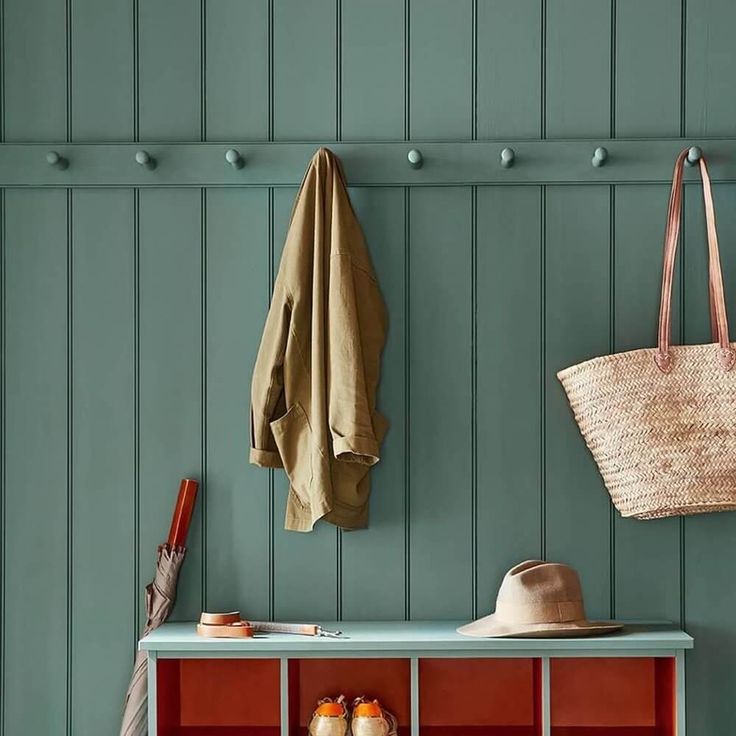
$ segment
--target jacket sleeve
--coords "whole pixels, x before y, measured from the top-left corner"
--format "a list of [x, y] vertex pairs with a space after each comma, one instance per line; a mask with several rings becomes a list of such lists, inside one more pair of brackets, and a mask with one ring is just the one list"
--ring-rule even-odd
[[274, 293], [265, 326], [254, 369], [251, 389], [250, 432], [251, 436], [250, 463], [265, 467], [282, 467], [282, 461], [270, 425], [283, 403], [284, 378], [283, 373], [284, 359], [291, 315], [290, 301], [284, 289], [278, 286]]
[[370, 274], [354, 269], [349, 255], [339, 255], [332, 258], [328, 321], [329, 337], [329, 418], [335, 459], [372, 466], [379, 461], [379, 444], [374, 426], [375, 378], [383, 337], [383, 306]]

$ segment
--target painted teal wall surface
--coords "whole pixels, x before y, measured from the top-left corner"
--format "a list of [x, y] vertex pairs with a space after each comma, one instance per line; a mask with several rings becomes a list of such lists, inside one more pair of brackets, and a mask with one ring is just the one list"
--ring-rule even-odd
[[[6, 189], [0, 202], [2, 237], [2, 736], [114, 736], [157, 546], [166, 535], [178, 481], [187, 474], [204, 480], [174, 617], [193, 620], [201, 610], [240, 609], [249, 617], [332, 619], [467, 618], [490, 610], [502, 572], [521, 559], [540, 556], [572, 563], [581, 571], [589, 615], [681, 621], [697, 641], [688, 661], [688, 724], [693, 736], [736, 734], [736, 514], [641, 522], [615, 515], [554, 376], [557, 369], [596, 354], [654, 344], [666, 186], [657, 184], [375, 187], [352, 190], [391, 316], [379, 400], [392, 425], [374, 480], [371, 530], [345, 534], [323, 524], [310, 536], [283, 532], [285, 476], [248, 466], [248, 385], [295, 190], [275, 187], [214, 189]], [[2, 0], [1, 131], [5, 142], [358, 140], [735, 136], [736, 4], [728, 0], [32, 0]], [[677, 307], [679, 337], [692, 342], [708, 340], [704, 227], [695, 189], [686, 202], [686, 244]], [[724, 183], [715, 189], [731, 311], [736, 310], [736, 188]]]

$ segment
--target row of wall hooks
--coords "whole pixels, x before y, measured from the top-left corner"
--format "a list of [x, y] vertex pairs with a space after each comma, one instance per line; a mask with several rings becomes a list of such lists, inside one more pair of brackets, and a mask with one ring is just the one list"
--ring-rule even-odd
[[[595, 149], [591, 162], [592, 166], [598, 168], [606, 164], [609, 158], [609, 154], [607, 148], [601, 146]], [[500, 166], [507, 169], [515, 165], [516, 158], [516, 154], [513, 148], [505, 147], [500, 154]], [[423, 156], [420, 150], [416, 149], [411, 149], [407, 155], [408, 162], [412, 168], [418, 169], [422, 167], [424, 160]], [[691, 166], [695, 165], [702, 156], [702, 151], [697, 145], [689, 148], [686, 163]]]
[[[69, 166], [69, 160], [55, 151], [49, 151], [46, 155], [46, 160], [50, 167], [65, 171]], [[137, 164], [149, 170], [154, 170], [157, 166], [157, 160], [145, 150], [138, 150], [135, 154], [135, 160]], [[238, 150], [231, 148], [226, 151], [224, 157], [227, 164], [238, 170], [244, 168], [245, 164], [244, 158]], [[595, 149], [591, 161], [592, 166], [598, 168], [604, 166], [609, 159], [609, 153], [607, 148], [600, 146]], [[516, 161], [516, 154], [513, 148], [505, 147], [500, 154], [500, 166], [506, 169], [513, 167]], [[407, 159], [410, 166], [415, 169], [421, 169], [424, 163], [424, 157], [420, 149], [410, 149], [407, 155]], [[691, 166], [695, 165], [702, 156], [702, 148], [694, 146], [689, 148], [686, 163]]]
[[[673, 163], [682, 149], [688, 151], [688, 163], [693, 167], [703, 156], [707, 156], [713, 182], [736, 182], [736, 137], [696, 139], [670, 138], [649, 139], [545, 140], [347, 141], [218, 141], [72, 142], [0, 142], [0, 188], [25, 187], [221, 187], [298, 186], [311, 157], [321, 145], [328, 146], [340, 159], [350, 186], [444, 186], [493, 185], [671, 183]], [[684, 183], [695, 182], [695, 170], [690, 170]]]

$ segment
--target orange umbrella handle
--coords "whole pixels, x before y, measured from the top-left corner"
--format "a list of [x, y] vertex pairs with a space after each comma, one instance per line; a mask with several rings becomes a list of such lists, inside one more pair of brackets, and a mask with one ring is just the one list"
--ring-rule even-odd
[[199, 484], [198, 481], [191, 479], [182, 479], [180, 486], [178, 497], [172, 520], [167, 542], [170, 547], [181, 547], [185, 546], [188, 532], [194, 508]]

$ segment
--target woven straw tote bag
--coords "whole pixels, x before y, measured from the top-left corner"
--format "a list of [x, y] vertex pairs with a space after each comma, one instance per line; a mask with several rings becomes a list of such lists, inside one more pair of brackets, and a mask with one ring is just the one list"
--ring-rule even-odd
[[588, 360], [558, 373], [581, 432], [599, 468], [614, 504], [623, 516], [644, 519], [736, 509], [736, 351], [730, 343], [710, 181], [704, 157], [699, 162], [703, 188], [709, 256], [709, 288], [713, 344], [671, 346], [671, 301], [676, 252], [680, 229], [683, 169], [687, 151], [682, 151], [676, 160], [664, 238], [664, 254], [657, 348], [630, 351]]

